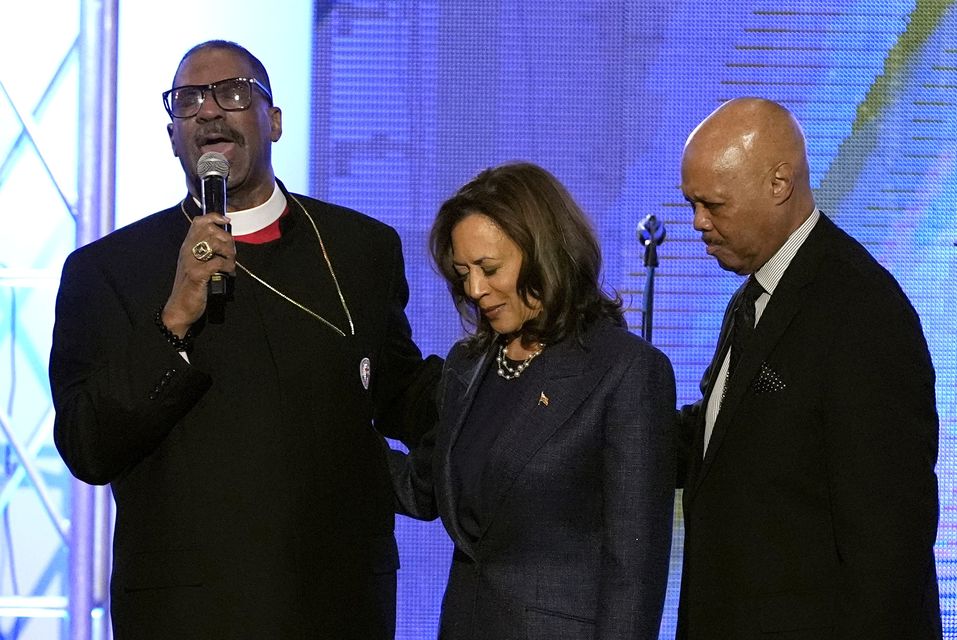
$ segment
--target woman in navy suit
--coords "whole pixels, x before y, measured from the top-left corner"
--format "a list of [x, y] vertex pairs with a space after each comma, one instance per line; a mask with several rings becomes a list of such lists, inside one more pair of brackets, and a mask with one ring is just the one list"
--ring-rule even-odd
[[442, 607], [440, 636], [443, 640], [574, 639], [657, 639], [667, 581], [674, 491], [674, 375], [669, 361], [662, 353], [626, 329], [620, 301], [604, 294], [599, 283], [600, 248], [584, 215], [562, 184], [539, 166], [519, 162], [484, 171], [441, 206], [431, 231], [431, 253], [461, 315], [474, 331], [451, 349], [442, 375], [439, 426], [407, 457], [395, 451], [391, 460], [400, 512], [421, 519], [441, 518], [456, 547]]

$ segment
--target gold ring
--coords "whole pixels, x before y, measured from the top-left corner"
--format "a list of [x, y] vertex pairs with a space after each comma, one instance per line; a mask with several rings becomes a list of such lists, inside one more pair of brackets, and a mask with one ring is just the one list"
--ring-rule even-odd
[[211, 247], [208, 242], [204, 240], [199, 242], [192, 247], [191, 251], [194, 258], [202, 262], [206, 262], [212, 259], [215, 255]]

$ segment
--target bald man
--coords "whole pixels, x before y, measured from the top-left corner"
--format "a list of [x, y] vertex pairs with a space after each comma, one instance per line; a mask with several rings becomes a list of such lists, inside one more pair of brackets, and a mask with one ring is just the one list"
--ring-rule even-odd
[[713, 360], [701, 380], [702, 400], [679, 411], [682, 444], [678, 483], [684, 487], [685, 553], [677, 638], [684, 640], [746, 640], [754, 638], [903, 640], [941, 638], [941, 622], [933, 551], [938, 515], [936, 464], [938, 437], [933, 368], [917, 314], [896, 281], [867, 252], [814, 206], [803, 134], [794, 117], [782, 105], [749, 97], [726, 102], [689, 135], [682, 158], [681, 188], [694, 213], [694, 227], [721, 268], [749, 277], [728, 304]]

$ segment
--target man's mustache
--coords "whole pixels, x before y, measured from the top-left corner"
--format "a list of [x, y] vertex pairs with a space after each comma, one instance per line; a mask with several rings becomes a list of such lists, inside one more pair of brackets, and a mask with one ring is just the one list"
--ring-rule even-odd
[[243, 145], [245, 141], [243, 134], [225, 123], [220, 121], [215, 121], [202, 126], [197, 132], [194, 137], [197, 146], [203, 146], [209, 144], [220, 142], [231, 142], [239, 145]]

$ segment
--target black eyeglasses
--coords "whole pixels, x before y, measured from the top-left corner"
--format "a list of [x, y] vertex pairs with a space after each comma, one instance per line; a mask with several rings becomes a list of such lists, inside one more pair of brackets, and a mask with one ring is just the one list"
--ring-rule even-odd
[[247, 109], [251, 104], [253, 84], [260, 89], [272, 105], [272, 96], [270, 92], [259, 80], [253, 78], [235, 77], [204, 85], [185, 85], [166, 91], [162, 94], [164, 105], [169, 115], [174, 118], [186, 118], [194, 116], [198, 113], [206, 97], [207, 90], [211, 93], [217, 105], [225, 111], [235, 111]]

